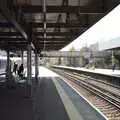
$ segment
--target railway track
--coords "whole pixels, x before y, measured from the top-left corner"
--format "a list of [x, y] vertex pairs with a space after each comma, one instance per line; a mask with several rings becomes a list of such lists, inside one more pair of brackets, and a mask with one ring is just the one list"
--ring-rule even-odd
[[[84, 78], [77, 75], [75, 75], [71, 73], [65, 73], [69, 75], [68, 76], [70, 75], [71, 76], [78, 79], [79, 80], [84, 82], [98, 89], [103, 91], [103, 92], [108, 94], [112, 97], [119, 100], [118, 101], [119, 103], [120, 97], [120, 88], [117, 87], [119, 86], [112, 86], [111, 84], [103, 83], [100, 82], [95, 79], [91, 80], [88, 80], [88, 77], [87, 79], [85, 78], [84, 80]], [[112, 87], [112, 91], [111, 89]]]
[[58, 70], [56, 71], [57, 70], [53, 70], [62, 76], [68, 79], [68, 81], [70, 81], [78, 87], [77, 89], [79, 89], [79, 85], [80, 86], [95, 95], [92, 99], [92, 100], [96, 102], [93, 103], [97, 106], [96, 107], [100, 108], [100, 109], [109, 119], [110, 120], [120, 120], [120, 95], [118, 95], [114, 93], [109, 91], [110, 90], [105, 89], [100, 86], [95, 85], [91, 83], [85, 79], [82, 78], [82, 77], [63, 71], [62, 72]]
[[120, 96], [118, 96], [114, 94], [109, 91], [97, 86], [92, 84], [89, 82], [84, 80], [78, 79], [79, 78], [74, 75], [66, 73], [65, 77], [67, 77], [73, 81], [77, 84], [81, 85], [81, 86], [95, 94], [105, 100], [109, 102], [115, 106], [119, 109], [120, 109], [120, 99], [119, 98]]
[[117, 89], [120, 89], [120, 86], [119, 85], [115, 85], [104, 81], [102, 80], [96, 79], [90, 76], [79, 74], [74, 72], [70, 72], [73, 74], [82, 78], [82, 79], [85, 78], [83, 79], [88, 79], [92, 81], [96, 81], [100, 83], [102, 83], [109, 86], [113, 87]]

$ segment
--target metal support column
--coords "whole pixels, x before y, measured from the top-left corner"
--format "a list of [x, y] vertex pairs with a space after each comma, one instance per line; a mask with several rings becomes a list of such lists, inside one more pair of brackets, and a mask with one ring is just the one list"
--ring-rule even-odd
[[112, 61], [111, 59], [112, 63], [112, 67], [115, 63], [114, 54], [114, 50], [112, 50], [112, 59], [111, 57]]
[[7, 60], [6, 73], [6, 83], [7, 87], [11, 87], [11, 70], [10, 59], [10, 55], [8, 50], [7, 52]]
[[58, 65], [61, 65], [61, 57], [59, 57], [58, 60]]
[[37, 82], [37, 80], [39, 71], [38, 70], [38, 55], [36, 51], [35, 53], [35, 78]]
[[28, 44], [27, 49], [27, 75], [26, 88], [25, 93], [26, 91], [25, 96], [27, 97], [31, 97], [32, 95], [32, 72], [31, 59], [31, 46], [32, 45]]
[[47, 38], [46, 31], [46, 0], [43, 0], [43, 19], [44, 29], [43, 27], [44, 33], [44, 45], [43, 50], [45, 50], [46, 44], [46, 36]]
[[114, 50], [112, 50], [112, 59], [111, 57], [112, 61], [111, 59], [112, 63], [112, 69], [114, 73], [114, 71], [116, 66], [115, 61]]
[[21, 51], [21, 63], [24, 64], [24, 56], [23, 58], [24, 51]]

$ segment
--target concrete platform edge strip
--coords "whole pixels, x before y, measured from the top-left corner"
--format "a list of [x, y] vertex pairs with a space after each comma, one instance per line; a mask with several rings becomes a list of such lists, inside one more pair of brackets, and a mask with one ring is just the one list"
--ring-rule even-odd
[[93, 106], [93, 110], [94, 109], [99, 113], [107, 120], [110, 120], [97, 108], [95, 107], [97, 106], [95, 106], [91, 103], [81, 94], [70, 84], [65, 80], [66, 78], [63, 77], [59, 75], [59, 77], [63, 80], [65, 81], [63, 82], [65, 82], [78, 94], [88, 103], [92, 108]]
[[53, 84], [54, 83], [57, 90], [64, 105], [68, 115], [70, 119], [71, 120], [84, 120], [82, 117], [82, 115], [81, 117], [73, 103], [72, 102], [69, 98], [68, 96], [61, 86], [54, 77], [52, 80], [53, 80]]

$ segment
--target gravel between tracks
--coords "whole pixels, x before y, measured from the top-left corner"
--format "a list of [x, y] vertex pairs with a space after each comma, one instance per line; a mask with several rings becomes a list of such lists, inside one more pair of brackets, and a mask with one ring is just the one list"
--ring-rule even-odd
[[119, 110], [115, 107], [109, 103], [97, 96], [89, 92], [85, 89], [80, 86], [69, 80], [65, 79], [65, 80], [71, 84], [75, 89], [87, 99], [95, 106], [106, 116], [108, 116], [106, 117], [110, 120], [120, 120], [120, 110]]

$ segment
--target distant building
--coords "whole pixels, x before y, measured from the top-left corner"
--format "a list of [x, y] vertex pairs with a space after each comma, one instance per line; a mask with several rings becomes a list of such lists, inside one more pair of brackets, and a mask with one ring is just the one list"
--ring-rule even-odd
[[93, 52], [97, 52], [99, 50], [99, 46], [98, 43], [94, 43], [96, 44], [91, 44], [89, 47], [89, 49]]
[[99, 45], [99, 50], [105, 50], [112, 49], [116, 49], [120, 48], [120, 37], [117, 37], [117, 38], [109, 40], [109, 41], [100, 42]]

